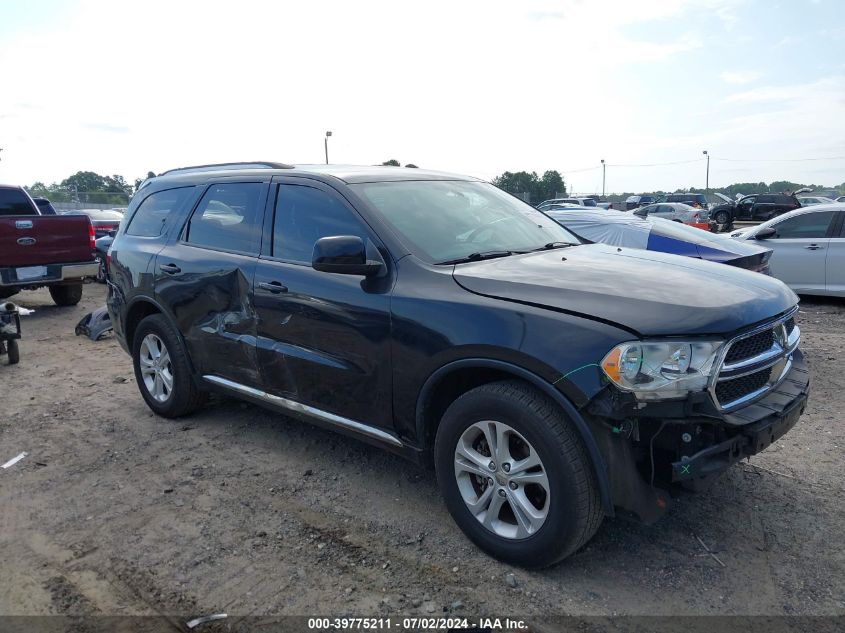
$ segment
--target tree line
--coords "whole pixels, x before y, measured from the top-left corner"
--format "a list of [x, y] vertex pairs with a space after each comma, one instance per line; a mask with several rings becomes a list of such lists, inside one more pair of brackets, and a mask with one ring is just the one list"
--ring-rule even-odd
[[[26, 188], [32, 197], [44, 197], [54, 202], [75, 202], [125, 205], [144, 180], [139, 178], [132, 183], [127, 182], [122, 175], [101, 175], [91, 171], [79, 171], [64, 180], [47, 185], [39, 180]], [[155, 173], [149, 171], [146, 178], [155, 177]]]

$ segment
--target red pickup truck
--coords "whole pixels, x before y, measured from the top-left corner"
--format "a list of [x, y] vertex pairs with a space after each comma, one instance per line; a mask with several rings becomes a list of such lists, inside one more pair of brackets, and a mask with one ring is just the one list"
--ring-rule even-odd
[[41, 215], [31, 197], [21, 187], [0, 185], [0, 299], [7, 298], [22, 290], [47, 286], [54, 302], [61, 306], [75, 305], [81, 298], [84, 277], [97, 275], [98, 265], [94, 258], [94, 228], [86, 215]]

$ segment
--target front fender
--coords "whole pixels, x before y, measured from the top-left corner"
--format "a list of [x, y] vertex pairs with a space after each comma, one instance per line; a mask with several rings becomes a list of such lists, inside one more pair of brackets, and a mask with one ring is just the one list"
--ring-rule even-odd
[[452, 372], [467, 368], [496, 369], [527, 381], [553, 400], [561, 407], [580, 435], [590, 460], [599, 487], [603, 508], [607, 516], [614, 516], [613, 502], [607, 466], [594, 435], [587, 422], [568, 398], [551, 383], [530, 371], [508, 362], [482, 358], [463, 358], [443, 365], [426, 380], [417, 400], [416, 413], [416, 429], [418, 438], [425, 438], [425, 406], [435, 385]]

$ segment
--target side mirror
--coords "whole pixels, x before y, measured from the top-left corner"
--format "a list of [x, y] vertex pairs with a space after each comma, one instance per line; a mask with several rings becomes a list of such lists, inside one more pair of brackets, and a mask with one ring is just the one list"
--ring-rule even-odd
[[356, 236], [332, 236], [321, 238], [315, 243], [312, 255], [312, 266], [316, 271], [344, 274], [370, 276], [378, 274], [384, 268], [384, 264], [381, 260], [368, 259], [366, 246], [361, 238]]
[[771, 238], [776, 236], [777, 232], [775, 228], [771, 227], [767, 227], [757, 232], [754, 236], [756, 240], [763, 240]]

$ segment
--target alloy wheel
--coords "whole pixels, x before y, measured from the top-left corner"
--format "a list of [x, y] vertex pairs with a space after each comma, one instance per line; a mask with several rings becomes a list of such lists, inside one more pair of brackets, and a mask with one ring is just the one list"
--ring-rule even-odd
[[139, 350], [139, 356], [140, 370], [145, 387], [152, 398], [158, 402], [163, 403], [169, 399], [173, 391], [174, 381], [173, 368], [169, 352], [161, 339], [153, 333], [146, 335], [142, 341]]
[[519, 433], [507, 424], [496, 421], [482, 421], [469, 426], [458, 440], [454, 456], [455, 475], [459, 491], [468, 510], [488, 530], [501, 537], [509, 539], [522, 539], [532, 536], [542, 527], [548, 515], [550, 500], [550, 490], [547, 472], [535, 448]]

